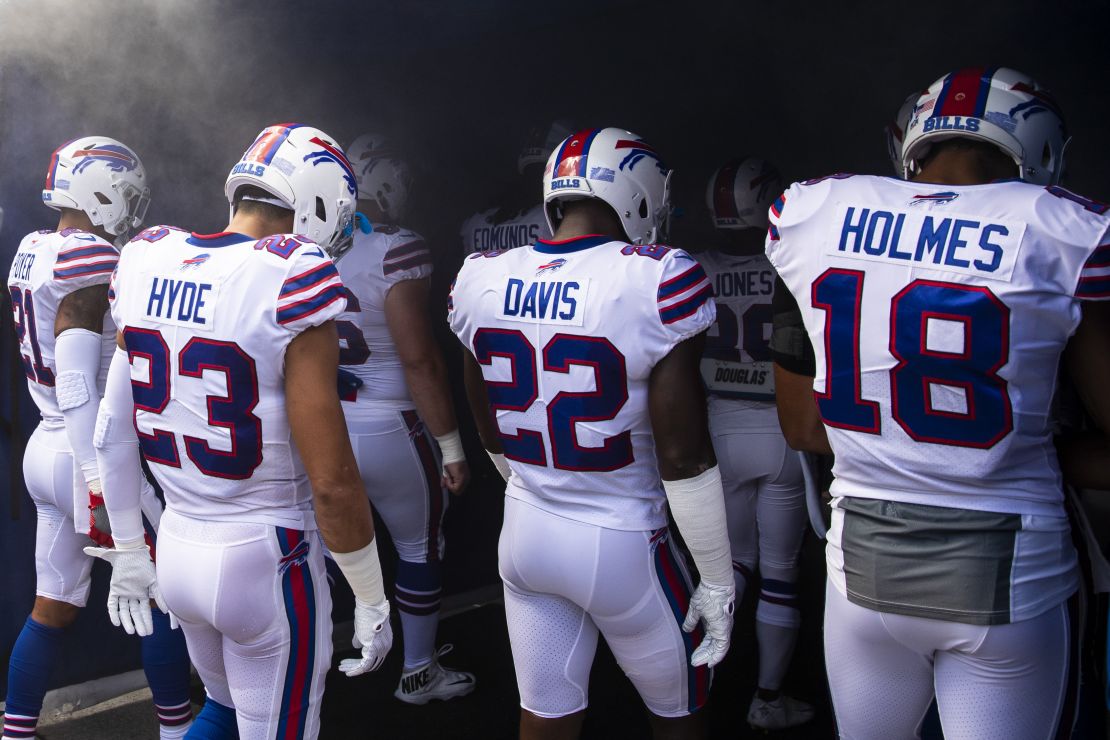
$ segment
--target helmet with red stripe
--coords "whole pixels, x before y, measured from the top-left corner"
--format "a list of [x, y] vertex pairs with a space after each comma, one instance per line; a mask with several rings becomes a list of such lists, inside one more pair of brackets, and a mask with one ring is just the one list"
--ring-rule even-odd
[[953, 138], [967, 138], [993, 144], [1014, 160], [1020, 179], [1040, 185], [1056, 184], [1063, 169], [1064, 153], [1068, 138], [1062, 113], [1048, 92], [1031, 78], [1012, 69], [992, 67], [963, 68], [936, 81], [919, 97], [906, 131], [902, 155], [904, 173], [907, 178], [919, 171], [933, 143]]
[[902, 158], [903, 142], [908, 124], [921, 92], [914, 92], [905, 99], [897, 112], [896, 117], [886, 125], [884, 130], [889, 156], [897, 176], [901, 177], [905, 174]]
[[293, 211], [295, 232], [309, 237], [330, 252], [351, 237], [358, 190], [356, 177], [348, 159], [333, 138], [318, 129], [294, 123], [285, 123], [268, 127], [261, 132], [230, 172], [225, 183], [225, 194], [233, 209], [237, 191], [245, 185], [255, 186], [274, 196], [274, 203]]
[[755, 228], [766, 230], [768, 223], [768, 209], [771, 203], [784, 188], [782, 178], [776, 167], [767, 161], [754, 157], [748, 157], [728, 162], [716, 170], [709, 181], [706, 193], [707, 204], [715, 227], [721, 229], [740, 229]]
[[566, 138], [552, 153], [544, 172], [543, 183], [545, 213], [549, 227], [554, 232], [561, 217], [559, 205], [564, 201], [588, 198], [600, 199], [612, 208], [620, 220], [629, 242], [636, 244], [649, 244], [664, 236], [670, 213], [670, 183], [672, 172], [659, 158], [655, 150], [637, 135], [623, 129], [611, 128], [583, 130]]
[[359, 199], [373, 202], [387, 221], [394, 223], [401, 218], [411, 190], [413, 178], [408, 163], [401, 159], [383, 136], [373, 133], [367, 133], [358, 137], [348, 148], [348, 157], [355, 172]]
[[534, 126], [529, 130], [527, 139], [518, 157], [517, 165], [518, 173], [523, 174], [526, 168], [533, 165], [544, 165], [553, 151], [564, 139], [575, 131], [576, 127], [566, 120], [560, 119], [554, 121], [547, 125]]
[[43, 203], [52, 208], [84, 211], [94, 225], [101, 227], [110, 234], [125, 236], [142, 224], [149, 203], [150, 195], [143, 164], [133, 150], [116, 140], [101, 136], [91, 136], [77, 139], [61, 146], [51, 156], [42, 196]]

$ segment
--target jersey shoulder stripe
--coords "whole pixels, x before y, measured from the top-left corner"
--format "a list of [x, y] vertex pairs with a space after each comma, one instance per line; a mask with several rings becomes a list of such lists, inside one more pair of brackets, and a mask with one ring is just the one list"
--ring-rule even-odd
[[391, 248], [386, 254], [383, 260], [383, 272], [387, 275], [400, 271], [432, 263], [430, 252], [422, 240], [418, 240]]
[[118, 260], [114, 258], [110, 260], [79, 265], [63, 269], [55, 268], [53, 273], [55, 280], [63, 280], [102, 274], [106, 274], [110, 275], [115, 269]]
[[657, 301], [660, 318], [664, 324], [672, 324], [693, 314], [712, 297], [712, 286], [701, 264], [696, 262], [691, 267], [680, 274], [661, 283], [657, 292]]
[[330, 262], [326, 262], [285, 280], [279, 294], [279, 301], [311, 289], [318, 286], [327, 281], [338, 276], [337, 268]]
[[114, 270], [119, 258], [119, 251], [113, 246], [101, 242], [95, 244], [75, 246], [58, 253], [53, 270], [53, 276], [55, 280], [67, 280], [104, 274], [109, 274]]
[[1097, 247], [1087, 260], [1081, 271], [1076, 296], [1081, 299], [1110, 299], [1110, 242]]
[[346, 297], [347, 289], [341, 284], [337, 282], [325, 287], [310, 297], [280, 307], [277, 312], [277, 323], [284, 325], [297, 321], [313, 314], [332, 304], [336, 301]]
[[56, 266], [63, 266], [67, 263], [92, 257], [106, 257], [118, 258], [119, 254], [118, 250], [108, 245], [101, 244], [85, 247], [79, 247], [70, 249], [59, 253], [56, 262]]

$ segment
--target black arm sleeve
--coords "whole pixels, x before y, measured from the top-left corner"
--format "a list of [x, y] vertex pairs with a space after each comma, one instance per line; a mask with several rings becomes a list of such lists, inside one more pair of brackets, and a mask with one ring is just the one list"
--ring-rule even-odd
[[784, 369], [799, 375], [815, 377], [815, 360], [813, 348], [804, 327], [801, 313], [796, 300], [780, 277], [776, 276], [772, 306], [773, 316], [773, 330], [770, 345], [772, 359]]

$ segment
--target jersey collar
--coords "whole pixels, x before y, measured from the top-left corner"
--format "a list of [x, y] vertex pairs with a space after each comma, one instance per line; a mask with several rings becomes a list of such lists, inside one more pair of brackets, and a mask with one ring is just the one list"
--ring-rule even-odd
[[204, 247], [208, 248], [215, 247], [224, 247], [242, 243], [248, 241], [257, 241], [252, 237], [244, 234], [232, 232], [221, 232], [210, 234], [201, 234], [194, 232], [185, 241], [192, 246]]
[[558, 241], [554, 240], [538, 239], [533, 248], [539, 252], [549, 254], [563, 254], [581, 251], [618, 240], [607, 236], [591, 234]]

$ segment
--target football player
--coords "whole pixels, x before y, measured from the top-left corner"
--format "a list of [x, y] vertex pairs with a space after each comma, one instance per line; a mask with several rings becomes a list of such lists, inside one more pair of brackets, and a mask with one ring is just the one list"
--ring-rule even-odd
[[946, 738], [1042, 739], [1070, 734], [1079, 664], [1073, 597], [1080, 581], [1049, 424], [1057, 368], [1062, 356], [1097, 425], [1110, 429], [1110, 398], [1105, 381], [1110, 355], [1110, 218], [1106, 207], [1056, 187], [1067, 139], [1062, 115], [1050, 96], [1034, 80], [1009, 68], [967, 68], [940, 78], [919, 97], [902, 148], [905, 183], [891, 178], [836, 175], [793, 185], [772, 207], [766, 253], [797, 300], [816, 356], [815, 377], [780, 370], [775, 383], [786, 438], [796, 447], [835, 453], [832, 526], [829, 532], [825, 651], [835, 713], [843, 738], [913, 738], [935, 693]]
[[443, 668], [435, 648], [442, 579], [440, 569], [444, 546], [442, 522], [447, 505], [447, 490], [459, 495], [470, 479], [442, 356], [429, 322], [428, 297], [432, 257], [421, 236], [399, 225], [413, 180], [408, 166], [378, 134], [365, 134], [354, 141], [348, 151], [358, 182], [360, 220], [349, 252], [335, 255], [342, 282], [350, 292], [346, 311], [337, 318], [341, 369], [358, 381], [343, 391], [343, 408], [365, 489], [390, 532], [397, 551], [396, 603], [404, 637], [404, 668], [394, 696], [407, 703], [423, 704], [432, 699], [448, 699], [470, 693], [476, 685], [472, 674]]
[[[9, 664], [3, 738], [33, 738], [52, 670], [60, 658], [64, 632], [87, 601], [93, 560], [81, 550], [93, 541], [111, 544], [111, 535], [101, 497], [102, 486], [94, 449], [94, 428], [116, 328], [108, 311], [108, 283], [120, 254], [113, 241], [123, 242], [141, 223], [150, 200], [145, 169], [133, 150], [116, 140], [101, 136], [80, 137], [58, 148], [50, 158], [42, 200], [60, 213], [56, 229], [30, 233], [20, 243], [7, 278], [15, 326], [29, 391], [43, 418], [28, 442], [24, 458], [24, 483], [37, 508], [36, 565], [36, 595], [34, 607], [15, 643]], [[183, 737], [193, 719], [189, 698], [189, 662], [181, 632], [171, 631], [168, 617], [160, 614], [142, 642], [143, 665], [153, 694], [162, 738]], [[141, 508], [152, 528], [157, 524], [162, 508], [149, 485], [141, 485]]]
[[[350, 235], [357, 191], [353, 170], [334, 140], [316, 128], [290, 123], [265, 128], [230, 172], [224, 189], [232, 210], [226, 231], [201, 235], [166, 226], [149, 228], [131, 242], [121, 257], [109, 296], [117, 329], [117, 344], [98, 421], [98, 454], [116, 547], [101, 554], [114, 563], [108, 611], [113, 621], [143, 632], [150, 615], [149, 596], [178, 617], [209, 698], [196, 722], [201, 737], [221, 737], [236, 730], [244, 738], [317, 737], [324, 678], [331, 659], [331, 606], [320, 535], [355, 592], [355, 642], [363, 647], [361, 657], [340, 662], [340, 671], [354, 676], [381, 665], [392, 639], [370, 513], [336, 393], [339, 345], [334, 320], [346, 307], [345, 288], [324, 248]], [[166, 493], [156, 577], [139, 535], [134, 482], [138, 447]]]
[[566, 121], [558, 120], [547, 126], [536, 126], [529, 131], [526, 143], [518, 156], [517, 169], [519, 177], [513, 180], [500, 196], [499, 205], [476, 213], [464, 222], [460, 231], [464, 254], [509, 249], [532, 243], [539, 238], [548, 238], [551, 232], [544, 215], [544, 205], [535, 201], [535, 184], [542, 178], [542, 169], [554, 147], [575, 130]]
[[913, 92], [905, 99], [899, 108], [893, 120], [889, 121], [884, 130], [888, 153], [893, 169], [898, 177], [904, 177], [904, 170], [902, 156], [903, 143], [906, 130], [917, 101], [921, 94], [920, 92]]
[[[511, 467], [499, 551], [507, 619], [522, 707], [521, 738], [572, 738], [578, 735], [587, 703], [589, 672], [600, 633], [648, 707], [656, 737], [700, 737], [699, 710], [707, 699], [711, 667], [723, 657], [729, 645], [735, 596], [720, 473], [706, 426], [704, 394], [698, 372], [703, 337], [715, 316], [710, 284], [701, 266], [685, 252], [655, 244], [669, 216], [670, 172], [653, 148], [630, 131], [608, 128], [577, 132], [556, 147], [543, 174], [545, 213], [555, 235], [518, 249], [470, 255], [459, 272], [449, 305], [449, 323], [464, 345], [465, 376], [474, 416], [486, 449]], [[667, 503], [701, 573], [694, 591], [667, 525]]]
[[737, 596], [739, 600], [750, 583], [760, 589], [755, 628], [760, 652], [758, 687], [748, 712], [748, 723], [763, 729], [780, 729], [802, 724], [813, 718], [813, 707], [779, 692], [792, 656], [800, 623], [797, 588], [799, 555], [806, 521], [805, 490], [801, 455], [788, 447], [783, 437], [774, 403], [774, 378], [768, 343], [772, 320], [771, 305], [775, 273], [763, 252], [768, 207], [784, 186], [777, 168], [763, 159], [749, 157], [723, 164], [708, 181], [706, 199], [719, 240], [719, 248], [697, 255], [710, 280], [717, 309], [716, 322], [708, 334], [701, 365], [703, 380], [708, 391], [709, 426], [722, 475]]

